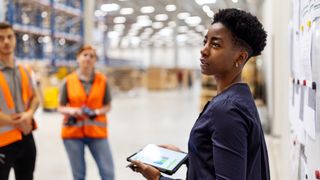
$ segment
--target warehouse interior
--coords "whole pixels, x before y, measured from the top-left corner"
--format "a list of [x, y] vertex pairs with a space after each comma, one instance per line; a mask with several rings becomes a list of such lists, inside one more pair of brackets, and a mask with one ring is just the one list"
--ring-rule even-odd
[[[291, 138], [288, 106], [289, 100], [290, 62], [289, 29], [294, 10], [294, 4], [302, 1], [296, 0], [169, 0], [7, 0], [0, 0], [0, 21], [6, 21], [13, 25], [17, 39], [17, 47], [15, 51], [15, 59], [20, 63], [30, 66], [34, 72], [33, 77], [41, 104], [35, 115], [39, 127], [34, 133], [37, 149], [36, 169], [34, 176], [34, 180], [72, 179], [72, 174], [60, 134], [63, 116], [57, 112], [61, 85], [65, 77], [77, 68], [76, 53], [83, 44], [91, 44], [96, 50], [98, 58], [95, 69], [107, 76], [112, 98], [112, 107], [108, 115], [109, 140], [115, 167], [115, 176], [117, 180], [136, 180], [144, 178], [126, 167], [129, 163], [126, 158], [146, 144], [174, 144], [186, 151], [190, 130], [206, 102], [217, 94], [215, 78], [200, 74], [200, 50], [203, 44], [203, 38], [215, 12], [224, 8], [236, 8], [248, 11], [259, 18], [267, 31], [267, 45], [261, 56], [251, 59], [246, 65], [243, 71], [243, 81], [249, 85], [258, 109], [268, 147], [271, 179], [276, 180], [291, 179], [292, 172], [290, 152]], [[97, 167], [90, 153], [86, 150], [87, 172], [86, 179], [93, 180], [100, 179]], [[172, 177], [185, 179], [186, 167], [182, 166]], [[308, 169], [310, 179], [315, 179], [313, 166]], [[15, 179], [12, 171], [9, 180]], [[314, 159], [320, 159], [318, 154]]]

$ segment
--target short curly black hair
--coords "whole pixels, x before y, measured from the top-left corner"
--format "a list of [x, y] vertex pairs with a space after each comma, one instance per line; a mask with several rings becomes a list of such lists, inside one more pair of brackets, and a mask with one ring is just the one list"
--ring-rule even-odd
[[267, 35], [265, 30], [264, 30], [262, 25], [257, 18], [257, 17], [245, 11], [232, 8], [227, 9], [222, 9], [217, 12], [214, 16], [212, 24], [221, 23], [232, 32], [234, 41], [236, 45], [240, 45], [242, 47], [246, 48], [249, 54], [249, 57], [256, 56], [260, 55], [266, 45], [266, 41]]

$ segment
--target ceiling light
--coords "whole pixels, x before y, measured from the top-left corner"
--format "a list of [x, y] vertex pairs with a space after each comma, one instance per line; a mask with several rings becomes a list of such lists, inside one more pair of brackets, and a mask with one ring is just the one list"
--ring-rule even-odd
[[164, 28], [159, 31], [159, 35], [164, 36], [170, 36], [173, 32], [173, 30], [169, 28]]
[[179, 34], [178, 36], [177, 34], [176, 40], [179, 42], [184, 42], [189, 38], [184, 34]]
[[115, 17], [113, 20], [114, 23], [117, 24], [122, 24], [126, 22], [126, 18], [124, 17]]
[[177, 15], [178, 19], [184, 19], [190, 16], [190, 13], [185, 12], [181, 12], [183, 13], [180, 13]]
[[155, 16], [155, 19], [158, 21], [166, 21], [168, 19], [168, 15], [166, 14], [159, 14]]
[[176, 10], [176, 5], [170, 4], [171, 5], [167, 5], [165, 8], [167, 12], [168, 11], [171, 12]]
[[23, 42], [24, 41], [28, 41], [29, 39], [29, 35], [28, 34], [24, 34], [22, 37]]
[[133, 14], [134, 10], [133, 8], [124, 8], [120, 9], [120, 14], [122, 15], [126, 15]]
[[180, 33], [184, 33], [188, 31], [188, 27], [186, 26], [179, 26], [177, 31]]
[[176, 27], [176, 22], [172, 21], [171, 20], [168, 24], [169, 27]]
[[116, 31], [123, 31], [125, 29], [125, 25], [123, 24], [118, 24], [114, 25], [113, 29]]
[[94, 13], [95, 16], [98, 17], [102, 17], [107, 15], [107, 12], [105, 12], [101, 10], [96, 10]]
[[147, 15], [141, 15], [137, 16], [137, 18], [138, 22], [140, 20], [144, 20], [148, 19], [149, 21], [150, 17]]
[[195, 0], [196, 3], [200, 5], [208, 4], [212, 4], [216, 3], [216, 0]]
[[153, 29], [151, 28], [145, 28], [144, 31], [145, 34], [152, 34], [153, 33]]
[[204, 5], [202, 8], [204, 12], [208, 12], [211, 11], [210, 7], [208, 5]]
[[101, 5], [101, 10], [105, 11], [106, 12], [110, 12], [119, 10], [120, 6], [118, 4], [112, 3], [110, 4], [105, 4]]
[[153, 13], [155, 10], [156, 9], [152, 6], [143, 6], [145, 7], [141, 7], [140, 12], [141, 10], [141, 13], [145, 14], [149, 13]]
[[232, 0], [232, 2], [237, 3], [238, 3], [238, 0]]
[[155, 29], [159, 29], [163, 27], [163, 23], [161, 22], [154, 22], [152, 25], [153, 28]]
[[118, 39], [120, 36], [120, 32], [114, 31], [109, 31], [108, 34], [108, 38], [113, 39]]
[[197, 25], [199, 26], [195, 26], [197, 27], [195, 28], [197, 32], [203, 32], [205, 29], [206, 28], [202, 25]]
[[149, 19], [140, 19], [142, 20], [138, 20], [137, 23], [139, 26], [144, 27], [151, 26], [152, 25], [152, 21]]
[[202, 19], [198, 16], [194, 16], [192, 17], [187, 17], [185, 20], [185, 22], [189, 25], [197, 25], [201, 23]]
[[207, 11], [207, 15], [209, 18], [213, 18], [214, 14], [214, 12], [213, 11], [209, 11], [208, 13]]

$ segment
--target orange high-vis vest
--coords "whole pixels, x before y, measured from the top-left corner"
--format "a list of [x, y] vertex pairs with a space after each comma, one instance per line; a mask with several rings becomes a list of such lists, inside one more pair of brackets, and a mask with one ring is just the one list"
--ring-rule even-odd
[[[0, 104], [0, 111], [6, 114], [12, 115], [16, 113], [15, 108], [15, 104], [7, 82], [3, 73], [0, 70], [0, 88], [1, 90], [0, 95], [0, 99], [3, 100]], [[21, 79], [22, 94], [22, 98], [24, 105], [25, 110], [28, 110], [30, 103], [31, 100], [33, 96], [32, 84], [29, 80], [28, 73], [26, 69], [20, 65], [18, 65], [19, 70]], [[7, 126], [0, 126], [0, 147], [2, 147], [10, 144], [20, 140], [22, 139], [22, 132], [13, 126], [9, 126], [5, 125]], [[2, 102], [4, 101], [5, 103]]]
[[[74, 72], [66, 77], [66, 81], [68, 101], [68, 107], [76, 107], [80, 108], [85, 106], [93, 110], [101, 108], [104, 106], [103, 101], [107, 84], [107, 78], [103, 74], [96, 72], [93, 83], [90, 90], [89, 94], [87, 95], [83, 86], [79, 79], [78, 74]], [[69, 117], [65, 115], [62, 131], [62, 138], [82, 138], [86, 137], [93, 138], [106, 138], [108, 134], [107, 129], [107, 118], [105, 114], [99, 115], [93, 120], [86, 119], [84, 118], [78, 117], [76, 123], [72, 125], [66, 125]]]

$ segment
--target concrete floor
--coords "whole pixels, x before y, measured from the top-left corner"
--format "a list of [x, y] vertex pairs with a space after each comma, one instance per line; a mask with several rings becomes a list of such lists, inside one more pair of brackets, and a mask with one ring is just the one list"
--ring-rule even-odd
[[[115, 166], [116, 180], [138, 180], [143, 179], [141, 175], [133, 172], [129, 169], [125, 167], [128, 163], [125, 159], [134, 152], [148, 143], [163, 144], [173, 144], [179, 147], [183, 150], [187, 150], [187, 143], [190, 130], [199, 113], [199, 88], [175, 90], [168, 91], [150, 92], [143, 90], [138, 90], [124, 94], [114, 94], [113, 98], [112, 109], [109, 115], [110, 140]], [[35, 180], [72, 180], [71, 172], [68, 161], [60, 136], [61, 121], [62, 117], [59, 113], [48, 113], [38, 110], [36, 114], [39, 126], [38, 130], [34, 133], [37, 145], [38, 154], [35, 175]], [[277, 142], [270, 137], [267, 137], [267, 142], [269, 147], [269, 151], [271, 170], [273, 180], [278, 180], [277, 173], [273, 170], [277, 169], [274, 159], [276, 152]], [[87, 180], [100, 180], [97, 168], [91, 155], [88, 150], [86, 153], [87, 167]], [[186, 168], [182, 167], [173, 177], [185, 179]], [[15, 179], [11, 173], [10, 180]]]

